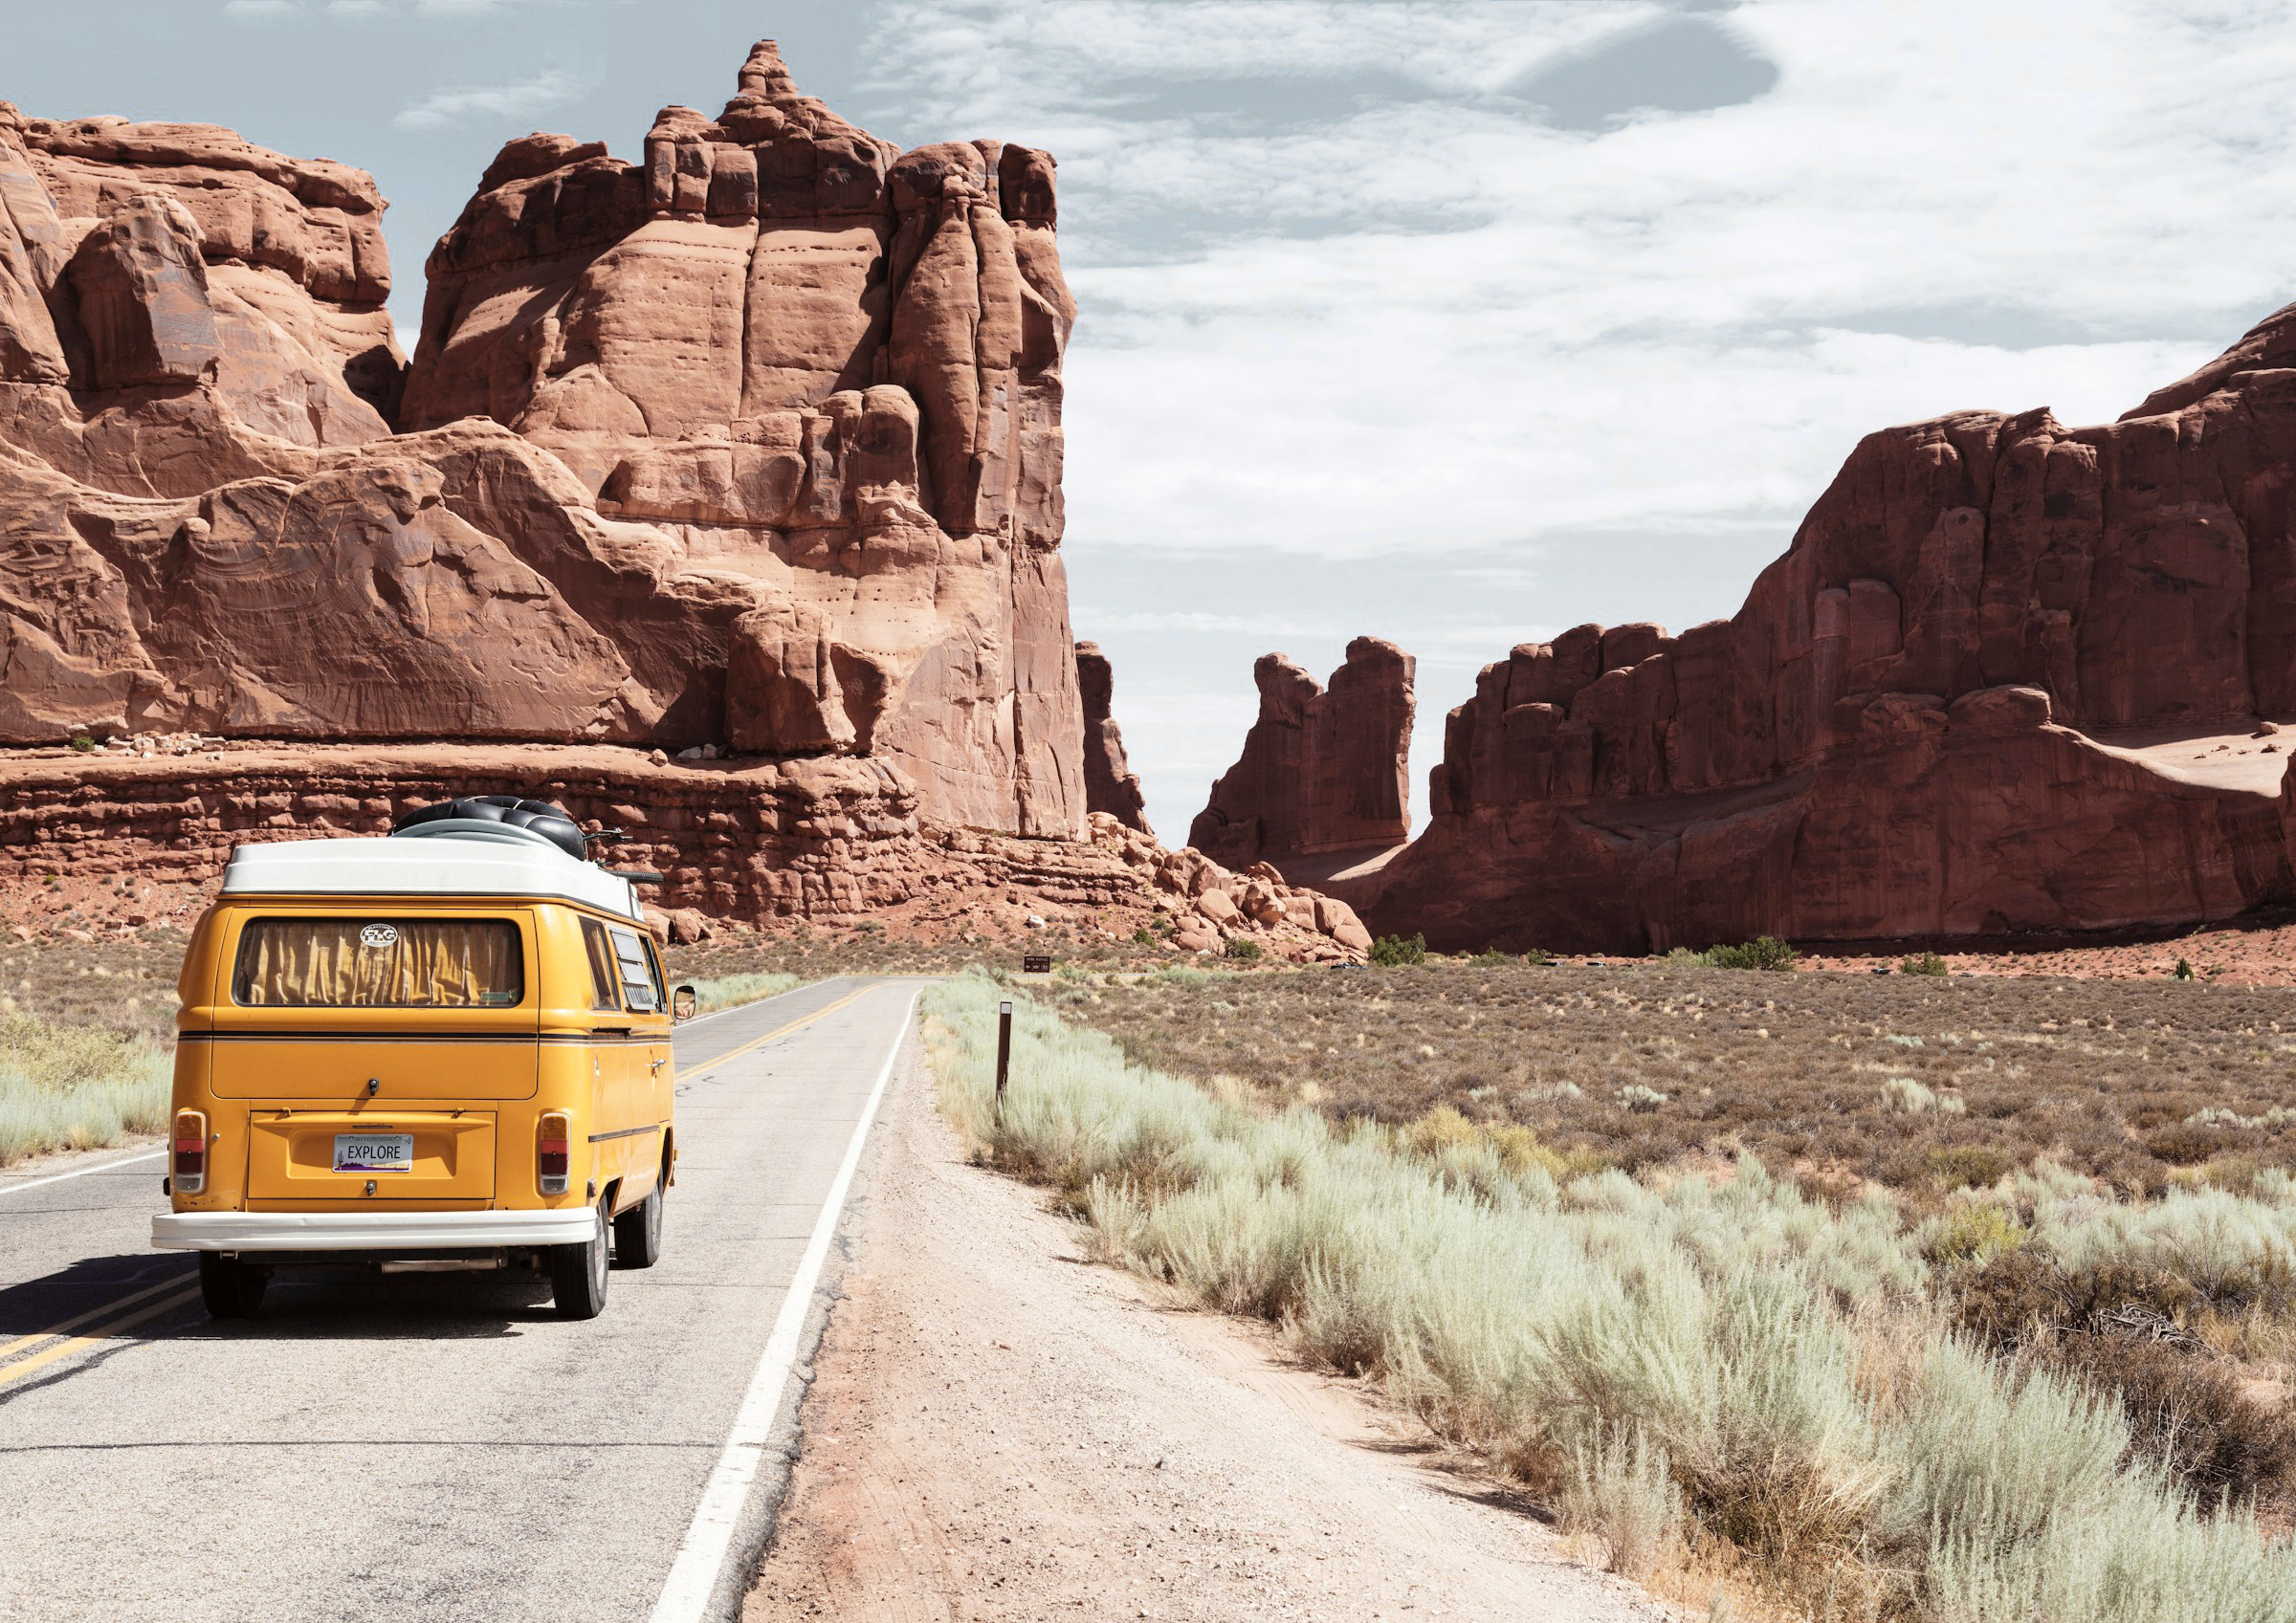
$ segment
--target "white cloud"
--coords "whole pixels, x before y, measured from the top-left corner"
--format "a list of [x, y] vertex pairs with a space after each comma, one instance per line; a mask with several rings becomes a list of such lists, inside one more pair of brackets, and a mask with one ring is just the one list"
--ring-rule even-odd
[[223, 10], [228, 16], [251, 20], [271, 20], [298, 15], [301, 8], [291, 0], [228, 0]]
[[386, 0], [330, 0], [326, 10], [332, 17], [358, 19], [388, 15], [390, 9]]
[[[1731, 25], [1780, 65], [1777, 88], [1749, 103], [1691, 116], [1643, 118], [1601, 137], [1551, 128], [1490, 92], [1528, 64], [1659, 14], [1640, 7], [918, 8], [888, 76], [918, 76], [935, 126], [1043, 142], [1061, 159], [1064, 241], [1082, 310], [1071, 369], [1070, 497], [1078, 528], [1112, 539], [1202, 548], [1234, 536], [1318, 554], [1492, 542], [1588, 525], [1662, 520], [1688, 532], [1721, 512], [1772, 514], [1778, 542], [1863, 431], [1960, 406], [2053, 405], [2069, 422], [2109, 417], [2230, 340], [2288, 294], [2296, 178], [2278, 89], [2296, 61], [2296, 22], [2270, 11], [2227, 11], [2213, 25], [2144, 5], [1865, 8], [1764, 0], [1731, 12]], [[1236, 106], [1284, 99], [1269, 83], [1384, 65], [1417, 83], [1333, 117], [1254, 121], [1201, 111], [1115, 118], [1127, 87], [1228, 76], [1253, 63]]]
[[401, 110], [392, 121], [401, 129], [420, 131], [449, 128], [475, 120], [515, 123], [529, 120], [535, 114], [581, 96], [587, 86], [571, 75], [558, 68], [549, 68], [523, 79], [501, 85], [457, 88], [433, 93]]

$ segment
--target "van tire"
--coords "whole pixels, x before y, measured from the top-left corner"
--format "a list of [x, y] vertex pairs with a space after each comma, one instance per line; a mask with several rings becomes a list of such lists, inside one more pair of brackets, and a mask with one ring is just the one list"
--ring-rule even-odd
[[662, 1181], [658, 1177], [653, 1187], [640, 1203], [614, 1219], [613, 1249], [616, 1265], [626, 1268], [640, 1269], [651, 1267], [660, 1257], [664, 1195]]
[[219, 1320], [246, 1318], [255, 1315], [269, 1281], [270, 1269], [224, 1253], [205, 1251], [198, 1253], [198, 1272], [203, 1301], [211, 1318]]
[[610, 1194], [603, 1197], [596, 1209], [593, 1238], [586, 1243], [550, 1247], [548, 1263], [555, 1309], [560, 1318], [576, 1321], [597, 1318], [605, 1305], [609, 1260]]

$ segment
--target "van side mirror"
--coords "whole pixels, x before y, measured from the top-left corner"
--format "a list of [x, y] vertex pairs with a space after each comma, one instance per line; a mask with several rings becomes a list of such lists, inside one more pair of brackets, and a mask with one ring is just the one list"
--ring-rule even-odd
[[672, 1006], [673, 1021], [682, 1021], [693, 1018], [697, 1008], [697, 990], [693, 984], [682, 984], [673, 989]]

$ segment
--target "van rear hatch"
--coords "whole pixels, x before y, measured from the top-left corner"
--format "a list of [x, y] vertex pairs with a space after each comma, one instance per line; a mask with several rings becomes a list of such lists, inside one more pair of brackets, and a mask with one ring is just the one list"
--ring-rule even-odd
[[494, 1113], [394, 1110], [386, 1108], [352, 1112], [257, 1109], [250, 1123], [247, 1194], [252, 1202], [362, 1199], [371, 1183], [376, 1195], [389, 1199], [483, 1199], [494, 1195], [496, 1177]]

